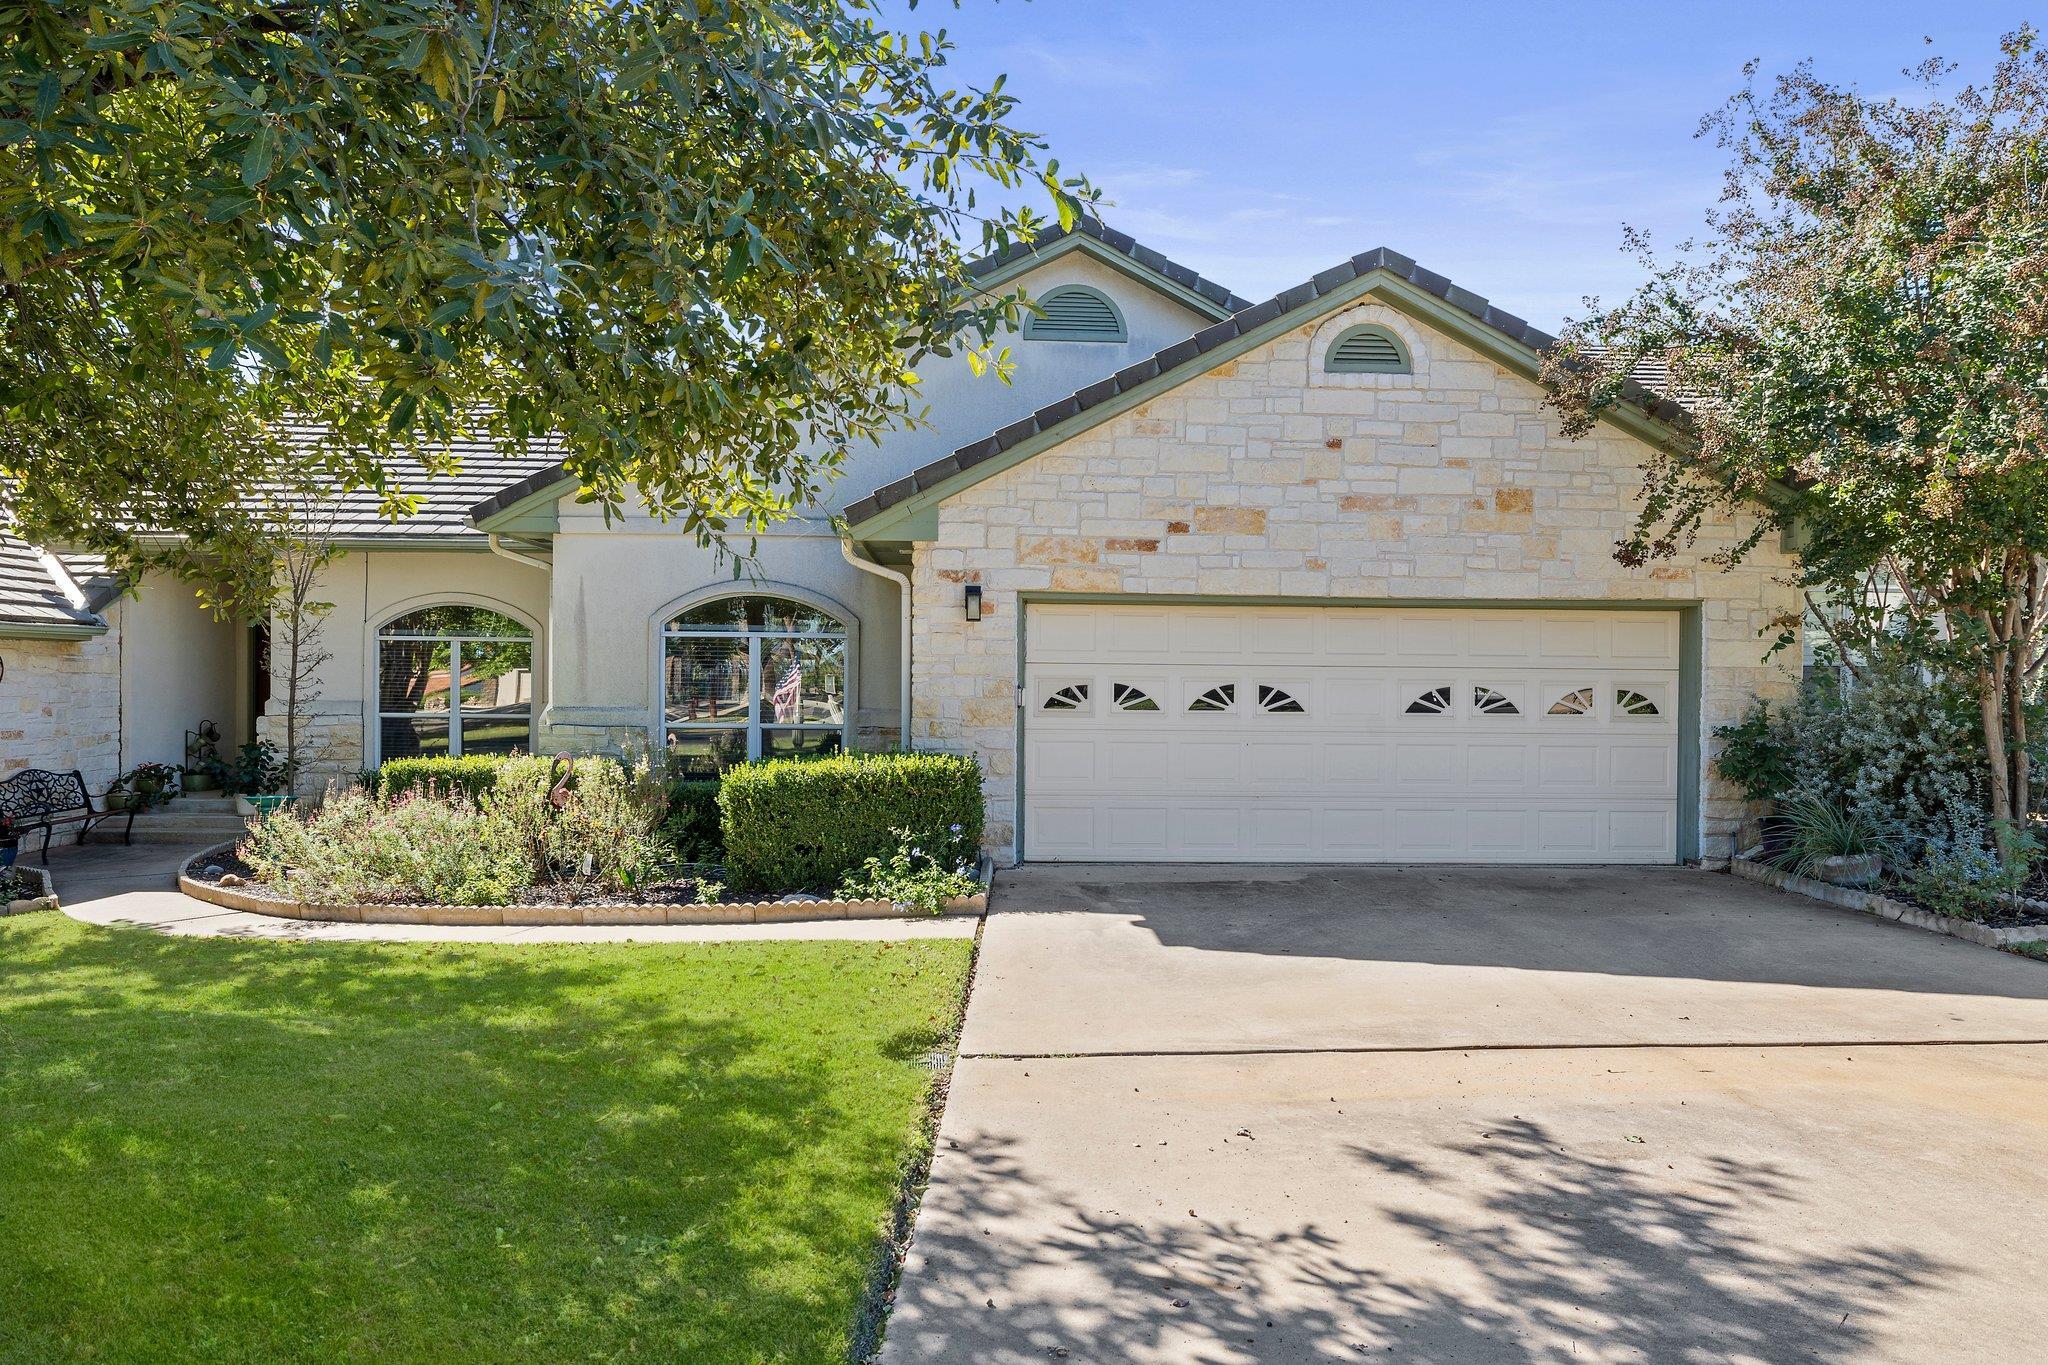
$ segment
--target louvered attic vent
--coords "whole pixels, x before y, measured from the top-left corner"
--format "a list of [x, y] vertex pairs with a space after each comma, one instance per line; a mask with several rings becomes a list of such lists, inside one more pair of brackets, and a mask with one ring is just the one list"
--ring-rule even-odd
[[1329, 349], [1326, 358], [1326, 371], [1333, 373], [1408, 373], [1411, 367], [1405, 350], [1393, 335], [1381, 328], [1361, 325], [1344, 332]]
[[1037, 340], [1094, 342], [1123, 342], [1126, 338], [1124, 322], [1113, 303], [1097, 290], [1081, 286], [1056, 288], [1035, 301], [1043, 316], [1028, 316], [1024, 329], [1026, 338]]

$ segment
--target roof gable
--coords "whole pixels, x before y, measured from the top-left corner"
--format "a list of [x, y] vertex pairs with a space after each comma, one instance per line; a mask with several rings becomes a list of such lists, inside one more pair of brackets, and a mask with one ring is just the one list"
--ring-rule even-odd
[[[1325, 315], [1370, 296], [1463, 343], [1509, 369], [1533, 378], [1554, 337], [1396, 252], [1382, 247], [1355, 257], [1257, 305], [1251, 306], [1156, 354], [875, 491], [849, 507], [845, 516], [857, 538], [884, 541], [922, 538], [931, 520], [925, 514], [946, 498]], [[1614, 410], [1605, 419], [1651, 444], [1669, 446], [1683, 441], [1684, 409], [1636, 384], [1626, 390], [1630, 406]]]
[[983, 289], [992, 289], [1072, 252], [1080, 252], [1217, 321], [1252, 305], [1250, 301], [1097, 220], [1083, 216], [1069, 229], [1055, 230], [976, 260], [968, 265], [968, 273]]
[[[1217, 322], [1253, 305], [1250, 301], [1093, 218], [1080, 217], [1071, 228], [1051, 231], [970, 262], [966, 273], [978, 288], [991, 291], [1071, 254], [1080, 253], [1204, 318]], [[560, 462], [554, 462], [500, 488], [468, 509], [468, 523], [481, 531], [535, 533], [553, 530], [555, 500], [578, 486]]]

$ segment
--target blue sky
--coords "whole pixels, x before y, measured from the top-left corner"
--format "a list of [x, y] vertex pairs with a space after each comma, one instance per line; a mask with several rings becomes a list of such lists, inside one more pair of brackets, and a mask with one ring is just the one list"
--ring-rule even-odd
[[1812, 56], [1822, 74], [1883, 94], [1907, 88], [1899, 70], [1935, 51], [1960, 62], [1965, 78], [1988, 72], [1999, 36], [2030, 16], [2026, 5], [1998, 3], [1778, 3], [1370, 4], [1315, 0], [1031, 0], [965, 0], [960, 9], [925, 0], [913, 21], [949, 30], [957, 44], [953, 80], [981, 83], [1004, 71], [1023, 102], [1020, 124], [1047, 134], [1063, 165], [1086, 172], [1112, 200], [1104, 219], [1244, 295], [1259, 300], [1363, 249], [1389, 245], [1548, 329], [1580, 309], [1585, 294], [1619, 297], [1638, 277], [1618, 243], [1625, 222], [1649, 229], [1665, 245], [1691, 234], [1719, 191], [1720, 153], [1692, 136], [1700, 117], [1740, 86], [1742, 63], [1755, 56], [1772, 72]]

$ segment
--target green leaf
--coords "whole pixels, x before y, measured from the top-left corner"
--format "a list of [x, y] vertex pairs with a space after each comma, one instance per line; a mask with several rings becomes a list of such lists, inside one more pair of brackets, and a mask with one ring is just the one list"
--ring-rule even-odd
[[243, 184], [253, 189], [268, 178], [272, 170], [275, 147], [272, 134], [266, 128], [253, 137], [241, 160], [240, 171]]

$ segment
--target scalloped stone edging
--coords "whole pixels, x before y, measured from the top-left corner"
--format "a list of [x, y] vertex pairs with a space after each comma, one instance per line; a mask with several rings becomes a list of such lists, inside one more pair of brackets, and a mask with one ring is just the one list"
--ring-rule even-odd
[[43, 888], [43, 893], [36, 897], [19, 898], [0, 903], [0, 916], [59, 909], [59, 904], [52, 876], [47, 869], [17, 863], [11, 870], [24, 872], [39, 880]]
[[[445, 926], [589, 926], [726, 925], [885, 918], [918, 919], [927, 917], [905, 911], [892, 902], [881, 899], [741, 902], [706, 905], [567, 905], [557, 904], [486, 906], [424, 905], [319, 905], [257, 896], [188, 876], [186, 868], [234, 848], [232, 842], [201, 851], [179, 869], [179, 890], [195, 899], [225, 908], [286, 919], [367, 924], [421, 924]], [[993, 862], [984, 854], [977, 871], [983, 889], [975, 895], [951, 902], [938, 913], [949, 917], [985, 914]]]
[[1859, 911], [1913, 927], [1995, 948], [2005, 948], [2024, 942], [2048, 940], [2048, 925], [1995, 927], [1933, 913], [1878, 893], [1836, 885], [1791, 873], [1745, 858], [1734, 858], [1729, 866], [1736, 875], [1842, 908]]

